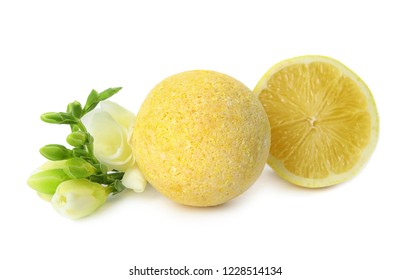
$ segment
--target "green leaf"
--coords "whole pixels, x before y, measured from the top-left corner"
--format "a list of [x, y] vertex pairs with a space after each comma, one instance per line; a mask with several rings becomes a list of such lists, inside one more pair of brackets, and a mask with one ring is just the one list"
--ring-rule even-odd
[[113, 194], [116, 194], [122, 192], [125, 188], [126, 187], [122, 184], [121, 180], [117, 180], [109, 186], [112, 186], [114, 189], [115, 190]]
[[73, 157], [73, 152], [69, 149], [62, 145], [56, 144], [48, 144], [50, 145], [46, 145], [40, 149], [40, 153], [46, 158], [53, 161], [63, 160], [68, 159]]
[[117, 87], [115, 88], [109, 88], [105, 90], [99, 94], [99, 101], [101, 101], [105, 100], [109, 98], [120, 91], [123, 88], [121, 87]]
[[68, 104], [66, 112], [77, 118], [81, 118], [82, 114], [82, 107], [80, 103], [81, 102], [75, 101], [73, 102]]
[[85, 105], [82, 112], [82, 116], [83, 116], [94, 109], [98, 104], [99, 102], [99, 95], [97, 91], [93, 89], [90, 93], [88, 97]]
[[41, 115], [41, 120], [47, 123], [58, 124], [77, 124], [79, 120], [79, 119], [68, 113], [62, 112], [49, 112]]

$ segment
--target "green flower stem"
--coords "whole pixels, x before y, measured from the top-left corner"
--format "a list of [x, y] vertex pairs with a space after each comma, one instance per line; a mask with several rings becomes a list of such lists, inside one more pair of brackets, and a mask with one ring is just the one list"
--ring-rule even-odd
[[[85, 146], [89, 154], [91, 160], [95, 165], [99, 165], [100, 163], [94, 155], [94, 153], [93, 148], [94, 150], [93, 140], [91, 139]], [[79, 119], [77, 123], [77, 125], [80, 130], [81, 131], [85, 133], [89, 133], [88, 132], [86, 128], [80, 119]]]
[[108, 180], [109, 180], [113, 182], [116, 180], [121, 180], [123, 178], [124, 174], [124, 172], [117, 172], [115, 173], [111, 173], [107, 175]]
[[120, 180], [123, 178], [124, 174], [124, 172], [112, 172], [114, 173], [105, 174], [91, 175], [89, 178], [89, 180], [94, 182], [106, 185], [109, 185], [113, 183], [118, 180]]

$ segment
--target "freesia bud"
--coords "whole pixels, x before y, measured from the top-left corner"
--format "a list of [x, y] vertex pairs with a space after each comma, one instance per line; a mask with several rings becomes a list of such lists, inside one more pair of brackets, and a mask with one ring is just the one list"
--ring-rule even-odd
[[81, 118], [82, 113], [82, 109], [81, 105], [78, 101], [74, 101], [74, 102], [68, 104], [67, 109], [67, 113], [69, 113], [75, 117], [77, 118]]
[[72, 178], [86, 178], [95, 173], [96, 172], [96, 168], [88, 162], [85, 160], [81, 158], [72, 158], [68, 160], [67, 160], [65, 164], [64, 171], [66, 174]]
[[47, 194], [39, 192], [37, 192], [37, 195], [42, 199], [48, 202], [51, 202], [51, 200], [53, 196], [53, 194]]
[[57, 124], [76, 124], [78, 123], [78, 119], [72, 115], [68, 113], [60, 112], [48, 112], [50, 113], [45, 113], [41, 115], [41, 120], [48, 123]]
[[38, 192], [46, 194], [54, 194], [59, 184], [71, 178], [61, 169], [49, 169], [47, 170], [43, 170], [38, 172], [31, 175], [27, 181], [27, 183], [30, 187]]
[[88, 134], [81, 131], [77, 131], [73, 132], [67, 136], [66, 140], [68, 144], [74, 147], [79, 147], [84, 145], [89, 142], [88, 141], [89, 139]]
[[145, 189], [147, 182], [143, 175], [139, 169], [136, 164], [135, 165], [127, 169], [122, 179], [122, 183], [125, 187], [133, 190], [136, 192], [143, 192]]
[[56, 144], [48, 144], [50, 145], [46, 145], [40, 149], [40, 153], [46, 158], [50, 160], [55, 161], [67, 159], [72, 157], [73, 156], [72, 151], [68, 149], [62, 145]]
[[60, 184], [52, 198], [51, 202], [54, 208], [62, 215], [74, 219], [78, 219], [89, 215], [104, 204], [110, 192], [110, 190], [97, 183], [91, 182], [85, 179], [72, 179], [64, 182]]

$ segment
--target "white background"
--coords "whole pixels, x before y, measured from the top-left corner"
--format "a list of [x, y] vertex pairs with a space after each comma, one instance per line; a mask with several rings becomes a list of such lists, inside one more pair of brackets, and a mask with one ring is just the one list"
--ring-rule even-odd
[[[163, 1], [0, 1], [1, 171], [0, 279], [239, 279], [232, 276], [220, 276], [223, 266], [281, 266], [284, 274], [273, 277], [249, 276], [256, 279], [411, 279], [410, 179], [410, 103], [411, 45], [409, 41], [411, 18], [405, 1]], [[59, 216], [48, 203], [41, 200], [26, 184], [26, 179], [35, 168], [45, 161], [37, 151], [41, 146], [51, 143], [63, 143], [68, 129], [43, 123], [38, 118], [42, 112], [65, 110], [66, 104], [74, 100], [84, 101], [92, 87], [100, 91], [109, 87], [122, 86], [123, 90], [112, 99], [136, 113], [147, 94], [154, 85], [169, 75], [190, 69], [211, 69], [228, 74], [240, 80], [252, 89], [263, 74], [275, 63], [287, 58], [307, 54], [319, 54], [333, 57], [341, 61], [361, 76], [373, 92], [380, 115], [380, 138], [377, 148], [370, 161], [358, 176], [347, 182], [327, 189], [309, 190], [293, 186], [282, 180], [268, 166], [250, 191], [220, 207], [202, 209], [180, 206], [162, 196], [150, 187], [142, 194], [126, 192], [111, 200], [91, 217], [76, 221]], [[128, 276], [128, 270], [134, 267], [180, 267], [220, 269], [220, 275], [209, 277], [144, 277]]]

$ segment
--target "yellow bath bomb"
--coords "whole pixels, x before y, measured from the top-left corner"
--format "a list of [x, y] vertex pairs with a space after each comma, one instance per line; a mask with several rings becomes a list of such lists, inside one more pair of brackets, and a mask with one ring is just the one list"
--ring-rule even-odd
[[270, 130], [268, 118], [258, 98], [242, 83], [231, 77], [217, 72], [196, 70], [180, 73], [167, 78], [152, 89], [137, 115], [131, 142], [137, 163], [149, 183], [161, 193], [178, 203], [194, 206], [210, 206], [222, 204], [246, 191], [255, 181], [262, 171], [268, 156], [270, 144]]

